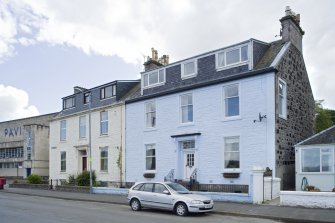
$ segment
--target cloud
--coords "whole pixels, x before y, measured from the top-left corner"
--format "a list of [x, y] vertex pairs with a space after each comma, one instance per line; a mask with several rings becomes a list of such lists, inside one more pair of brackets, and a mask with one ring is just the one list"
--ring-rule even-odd
[[27, 92], [24, 91], [10, 86], [5, 86], [0, 84], [0, 121], [6, 121], [6, 120], [22, 118], [27, 117], [39, 115], [38, 109], [34, 106], [28, 104], [29, 98]]
[[88, 54], [95, 54], [107, 56], [117, 56], [122, 58], [125, 62], [139, 64], [143, 62], [143, 55], [150, 55], [150, 47], [158, 49], [160, 55], [169, 53], [171, 61], [175, 61], [236, 43], [250, 38], [254, 38], [268, 42], [276, 40], [275, 35], [279, 35], [280, 25], [279, 19], [284, 15], [285, 6], [290, 5], [293, 10], [301, 14], [301, 24], [306, 33], [304, 37], [304, 52], [306, 65], [316, 70], [310, 72], [311, 83], [316, 98], [322, 98], [330, 105], [335, 108], [335, 97], [331, 97], [334, 87], [332, 74], [335, 69], [335, 63], [331, 62], [335, 55], [335, 46], [332, 41], [335, 37], [335, 17], [333, 11], [335, 7], [335, 1], [326, 0], [317, 4], [311, 0], [303, 0], [293, 1], [289, 0], [279, 1], [255, 0], [251, 1], [235, 0], [213, 0], [204, 2], [200, 0], [171, 0], [167, 1], [145, 0], [141, 1], [135, 0], [114, 1], [110, 0], [101, 0], [97, 1], [89, 0], [43, 0], [2, 0], [0, 4], [0, 62], [6, 58], [15, 55], [15, 45], [20, 44], [25, 46], [43, 42], [54, 46], [63, 45], [77, 48]]

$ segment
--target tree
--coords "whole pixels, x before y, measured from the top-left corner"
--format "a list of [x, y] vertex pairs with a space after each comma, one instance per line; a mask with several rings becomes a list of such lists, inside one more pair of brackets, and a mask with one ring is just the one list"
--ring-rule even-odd
[[334, 122], [332, 118], [335, 118], [333, 115], [335, 112], [334, 110], [327, 109], [323, 108], [322, 103], [325, 101], [323, 100], [316, 100], [315, 103], [315, 114], [314, 131], [317, 133], [330, 127], [334, 124]]

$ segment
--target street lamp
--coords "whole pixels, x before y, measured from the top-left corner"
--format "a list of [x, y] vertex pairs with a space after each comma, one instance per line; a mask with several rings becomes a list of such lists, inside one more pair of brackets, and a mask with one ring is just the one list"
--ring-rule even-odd
[[92, 161], [91, 144], [91, 111], [92, 93], [87, 89], [82, 87], [76, 86], [74, 89], [85, 94], [86, 93], [90, 94], [89, 95], [89, 140], [88, 144], [89, 150], [89, 165], [90, 183], [90, 194], [93, 194], [93, 190], [92, 185], [93, 187], [92, 176]]

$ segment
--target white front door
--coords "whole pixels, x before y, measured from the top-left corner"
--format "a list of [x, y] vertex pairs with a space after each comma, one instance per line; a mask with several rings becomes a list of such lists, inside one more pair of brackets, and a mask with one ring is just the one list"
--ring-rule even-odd
[[184, 179], [189, 180], [191, 175], [195, 169], [195, 155], [193, 151], [191, 152], [184, 152]]

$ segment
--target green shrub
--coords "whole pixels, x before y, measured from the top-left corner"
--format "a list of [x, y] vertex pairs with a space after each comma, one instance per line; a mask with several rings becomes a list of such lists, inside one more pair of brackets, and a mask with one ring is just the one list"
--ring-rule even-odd
[[40, 184], [41, 182], [41, 178], [40, 176], [35, 174], [30, 174], [32, 175], [28, 176], [28, 178], [27, 178], [29, 183], [32, 184]]
[[[90, 173], [87, 171], [83, 171], [82, 173], [77, 176], [77, 185], [80, 186], [89, 186], [90, 184]], [[94, 186], [96, 183], [96, 176], [95, 171], [92, 171], [92, 182]]]
[[76, 185], [76, 176], [74, 175], [69, 175], [68, 180], [68, 184], [72, 185]]

